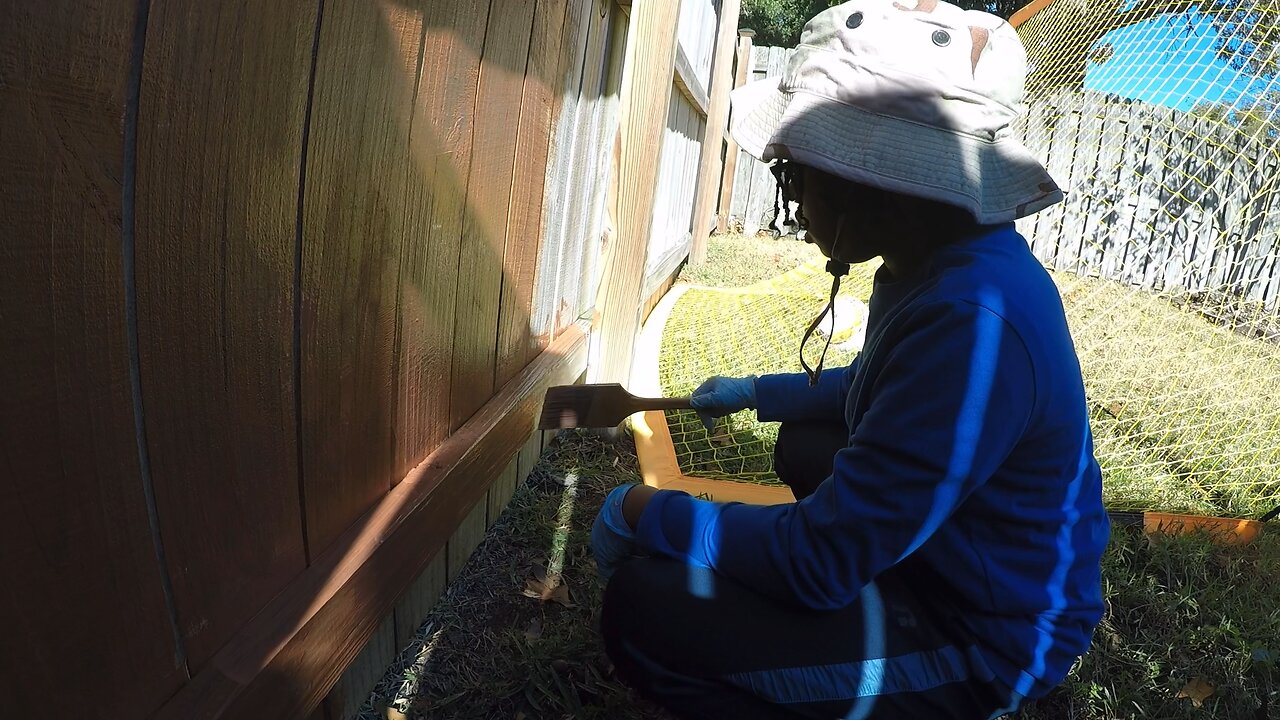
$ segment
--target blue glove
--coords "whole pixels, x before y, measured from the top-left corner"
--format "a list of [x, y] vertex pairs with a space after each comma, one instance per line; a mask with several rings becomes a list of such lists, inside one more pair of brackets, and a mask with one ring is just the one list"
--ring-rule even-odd
[[754, 409], [757, 405], [755, 382], [755, 375], [744, 378], [731, 378], [716, 376], [705, 381], [690, 395], [690, 406], [696, 410], [709, 433], [714, 429], [715, 419], [745, 409]]
[[617, 487], [609, 493], [594, 522], [591, 533], [591, 548], [596, 561], [599, 574], [607, 580], [624, 560], [635, 555], [635, 533], [628, 525], [623, 514], [623, 503], [627, 494], [636, 484], [633, 483]]

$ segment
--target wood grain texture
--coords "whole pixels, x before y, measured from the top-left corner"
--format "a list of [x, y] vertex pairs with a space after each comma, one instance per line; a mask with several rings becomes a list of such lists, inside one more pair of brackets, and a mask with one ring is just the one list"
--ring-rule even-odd
[[577, 145], [579, 114], [577, 110], [582, 80], [583, 64], [589, 37], [592, 0], [569, 0], [566, 10], [560, 57], [557, 65], [559, 101], [555, 116], [555, 126], [551, 139], [546, 170], [545, 193], [541, 224], [542, 239], [537, 266], [531, 327], [535, 342], [544, 344], [553, 338], [559, 306], [559, 292], [568, 250], [567, 229], [571, 196], [572, 166]]
[[584, 91], [595, 96], [586, 158], [587, 166], [581, 173], [588, 180], [582, 189], [584, 221], [576, 277], [569, 275], [567, 287], [562, 291], [563, 305], [574, 310], [563, 314], [558, 326], [577, 318], [593, 316], [597, 294], [602, 248], [611, 240], [614, 230], [606, 212], [615, 165], [614, 152], [616, 147], [619, 98], [626, 40], [627, 21], [611, 0], [598, 0], [595, 16], [600, 19], [598, 25], [593, 22], [593, 43], [589, 46], [587, 61], [593, 69], [584, 78]]
[[[729, 232], [730, 227], [729, 223], [735, 196], [738, 159], [740, 152], [737, 144], [731, 135], [726, 134], [725, 163], [718, 207], [717, 230], [721, 233]], [[736, 63], [733, 84], [734, 89], [744, 85], [750, 72], [750, 60], [753, 42], [754, 32], [749, 30], [743, 30], [739, 32], [735, 59]]]
[[511, 118], [519, 116], [533, 20], [534, 0], [494, 0], [490, 11], [479, 78], [471, 164], [467, 184], [468, 210], [464, 222], [457, 278], [457, 302], [453, 338], [454, 346], [451, 381], [450, 418], [452, 428], [462, 425], [494, 392], [500, 298], [503, 279], [503, 256], [515, 169], [516, 147]]
[[350, 720], [356, 717], [361, 707], [397, 656], [398, 648], [395, 631], [395, 615], [392, 611], [383, 619], [356, 658], [343, 672], [339, 680], [326, 699], [331, 715], [340, 720]]
[[491, 527], [499, 518], [509, 503], [521, 478], [519, 476], [519, 453], [512, 458], [507, 467], [494, 480], [490, 487], [487, 499], [487, 508], [485, 524], [486, 528]]
[[446, 554], [447, 579], [450, 583], [461, 573], [472, 553], [483, 540], [486, 530], [487, 492], [468, 511], [459, 524], [447, 543]]
[[396, 646], [401, 649], [407, 646], [444, 591], [447, 583], [446, 552], [437, 552], [431, 560], [396, 603], [395, 612]]
[[494, 387], [500, 387], [536, 355], [542, 345], [532, 332], [531, 313], [538, 261], [543, 243], [541, 222], [544, 205], [551, 136], [560, 93], [558, 65], [561, 53], [567, 0], [539, 0], [536, 6], [529, 46], [528, 64], [518, 124], [509, 221], [506, 229]]
[[155, 3], [149, 20], [138, 131], [137, 260], [139, 348], [152, 476], [181, 629], [192, 673], [197, 671], [224, 642], [306, 566], [300, 509], [296, 438], [293, 297], [299, 169], [317, 6], [312, 0], [251, 4], [181, 2]]
[[725, 155], [723, 138], [727, 127], [730, 92], [734, 86], [733, 58], [737, 37], [737, 25], [740, 9], [740, 0], [724, 0], [721, 4], [711, 74], [710, 101], [698, 168], [696, 196], [692, 219], [692, 240], [689, 259], [692, 266], [705, 263], [708, 238], [711, 231], [715, 205], [723, 179], [732, 177], [732, 169], [725, 173], [723, 159], [736, 153], [736, 147], [731, 147]]
[[699, 112], [704, 116], [709, 113], [710, 105], [710, 96], [708, 90], [694, 68], [681, 45], [677, 43], [675, 58], [675, 73], [673, 78], [680, 91]]
[[[7, 619], [0, 657], [0, 717], [45, 717], [54, 706], [86, 708], [103, 717], [145, 716], [186, 680], [162, 593], [161, 574], [147, 514], [131, 390], [122, 227], [126, 100], [137, 2], [94, 0], [87, 2], [5, 3], [0, 9], [0, 205], [6, 231], [0, 245], [0, 368], [0, 466], [5, 478], [0, 513], [0, 572], [7, 581], [0, 595], [0, 616]], [[92, 669], [67, 678], [70, 666]]]
[[302, 460], [309, 550], [314, 558], [392, 487], [396, 475], [394, 426], [397, 416], [396, 344], [400, 274], [408, 200], [406, 190], [410, 124], [422, 38], [421, 17], [402, 5], [365, 3], [349, 0], [326, 3], [318, 50], [304, 206], [301, 317]]
[[467, 203], [466, 186], [470, 171], [480, 60], [489, 10], [489, 0], [464, 0], [449, 3], [425, 2], [422, 69], [412, 115], [406, 194], [408, 207], [401, 259], [397, 392], [398, 401], [396, 467], [395, 478], [401, 478], [446, 438], [451, 430], [449, 407], [461, 238]]
[[467, 515], [484, 498], [487, 487], [474, 478], [496, 476], [533, 430], [547, 386], [570, 383], [582, 374], [586, 363], [586, 336], [574, 328], [565, 333], [346, 532], [297, 579], [256, 616], [156, 716], [156, 720], [256, 719], [266, 717], [283, 720], [306, 717], [335, 683], [397, 601]]
[[621, 147], [619, 196], [618, 239], [607, 252], [602, 281], [600, 309], [603, 336], [597, 372], [592, 381], [625, 381], [629, 376], [631, 356], [637, 330], [646, 252], [652, 224], [657, 167], [653, 160], [653, 150], [660, 142], [670, 99], [671, 77], [676, 41], [675, 25], [679, 12], [679, 2], [637, 4], [633, 6], [620, 118]]

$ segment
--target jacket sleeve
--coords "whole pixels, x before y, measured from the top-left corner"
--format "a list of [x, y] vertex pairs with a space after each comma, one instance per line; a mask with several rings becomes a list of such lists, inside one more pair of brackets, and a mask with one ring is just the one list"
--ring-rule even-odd
[[868, 582], [922, 545], [967, 497], [1001, 466], [1027, 427], [1035, 401], [1032, 362], [1021, 340], [1001, 317], [976, 305], [958, 302], [926, 306], [904, 321], [900, 337], [874, 381], [867, 410], [852, 433], [850, 446], [836, 454], [832, 476], [803, 502], [772, 506], [713, 503], [668, 490], [656, 493], [640, 519], [637, 536], [642, 547], [652, 553], [711, 568], [763, 594], [806, 607], [826, 609], [848, 606]]
[[756, 379], [757, 418], [762, 421], [778, 421], [782, 422], [828, 420], [834, 422], [844, 419], [846, 399], [857, 367], [857, 358], [848, 367], [823, 370], [817, 386], [810, 386], [808, 377], [805, 373], [764, 375]]

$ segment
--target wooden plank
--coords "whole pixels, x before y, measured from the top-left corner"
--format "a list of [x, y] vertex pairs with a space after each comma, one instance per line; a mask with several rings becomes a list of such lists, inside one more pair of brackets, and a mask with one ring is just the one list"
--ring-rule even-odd
[[628, 44], [620, 127], [621, 141], [618, 240], [611, 245], [605, 262], [599, 307], [603, 336], [596, 380], [619, 381], [629, 378], [632, 349], [638, 327], [638, 314], [645, 256], [652, 223], [657, 169], [652, 161], [652, 150], [661, 139], [662, 118], [666, 115], [670, 98], [670, 73], [675, 53], [675, 25], [680, 2], [641, 4], [632, 8], [631, 40]]
[[609, 0], [601, 0], [609, 6], [606, 22], [609, 32], [606, 45], [606, 62], [600, 101], [601, 124], [598, 132], [596, 170], [598, 182], [595, 190], [589, 194], [590, 213], [589, 226], [593, 230], [583, 245], [583, 262], [580, 269], [580, 279], [576, 304], [579, 317], [594, 317], [600, 274], [602, 251], [616, 235], [616, 213], [618, 166], [618, 117], [628, 31], [628, 19], [625, 13], [614, 8]]
[[452, 582], [461, 572], [472, 553], [484, 539], [486, 528], [486, 518], [488, 510], [487, 495], [480, 498], [465, 516], [452, 536], [448, 540], [446, 552], [447, 556], [446, 566], [448, 582]]
[[542, 432], [536, 430], [529, 438], [520, 451], [517, 461], [517, 486], [524, 483], [539, 462], [542, 450]]
[[531, 315], [538, 260], [542, 249], [541, 219], [544, 205], [546, 177], [555, 109], [558, 99], [558, 65], [567, 0], [539, 0], [535, 8], [529, 50], [528, 64], [517, 131], [510, 218], [506, 229], [494, 387], [500, 387], [535, 356], [541, 347], [531, 330]]
[[561, 278], [566, 254], [569, 203], [572, 198], [570, 183], [575, 176], [572, 170], [577, 145], [579, 114], [577, 109], [582, 82], [583, 65], [589, 38], [592, 7], [588, 0], [571, 0], [566, 10], [561, 57], [558, 64], [560, 84], [556, 86], [560, 93], [555, 125], [548, 158], [542, 221], [542, 240], [537, 268], [531, 329], [536, 342], [545, 343], [554, 336]]
[[603, 234], [601, 204], [608, 185], [608, 154], [603, 123], [606, 100], [604, 90], [612, 7], [610, 0], [593, 0], [587, 8], [590, 13], [590, 28], [585, 56], [581, 88], [576, 111], [579, 115], [575, 150], [570, 167], [570, 197], [564, 230], [564, 258], [557, 291], [554, 331], [558, 331], [582, 317], [588, 301], [595, 298], [584, 295], [582, 286], [588, 281], [588, 269], [591, 257], [599, 251]]
[[576, 326], [565, 333], [339, 538], [302, 575], [238, 632], [210, 663], [166, 704], [155, 720], [208, 720], [212, 718], [304, 718], [316, 705], [371, 636], [400, 597], [488, 489], [474, 478], [493, 477], [533, 430], [547, 386], [570, 383], [582, 374], [586, 363], [586, 337]]
[[480, 59], [490, 0], [466, 0], [451, 3], [425, 2], [422, 66], [413, 111], [408, 153], [405, 230], [402, 244], [397, 363], [397, 441], [395, 478], [402, 477], [445, 439], [450, 431], [449, 408], [454, 347], [453, 338], [462, 230], [466, 208]]
[[[734, 85], [735, 76], [732, 70], [733, 51], [737, 34], [736, 29], [740, 8], [740, 0], [723, 0], [720, 9], [715, 52], [712, 65], [711, 96], [699, 158], [695, 186], [696, 198], [692, 215], [692, 239], [689, 262], [695, 266], [705, 263], [708, 237], [715, 210], [713, 204], [720, 193], [722, 179], [724, 144], [722, 140], [727, 126], [730, 92]], [[733, 177], [731, 170], [724, 176]]]
[[[133, 169], [124, 163], [138, 103], [131, 95], [142, 58], [134, 52], [137, 2], [94, 0], [87, 2], [8, 3], [0, 14], [0, 139], [0, 206], [6, 233], [0, 245], [0, 329], [1, 333], [0, 459], [7, 481], [0, 513], [0, 570], [10, 589], [0, 594], [0, 615], [8, 620], [0, 650], [0, 716], [40, 718], [60, 707], [85, 708], [105, 718], [149, 713], [185, 681], [184, 660], [163, 592], [164, 580], [149, 519], [135, 416], [127, 304], [131, 299]], [[67, 677], [70, 666], [91, 668]]]
[[[736, 141], [726, 131], [724, 165], [718, 206], [717, 223], [717, 232], [724, 233], [730, 231], [730, 218], [734, 216], [738, 186], [737, 177], [738, 160], [740, 152]], [[745, 29], [738, 32], [739, 37], [736, 51], [733, 87], [735, 89], [745, 84], [749, 71], [754, 31]], [[726, 107], [726, 128], [729, 124], [728, 119], [732, 117], [732, 101]]]
[[519, 466], [518, 468], [519, 453], [511, 459], [506, 469], [493, 481], [487, 497], [487, 509], [485, 521], [485, 528], [491, 527], [500, 517], [510, 501], [521, 478], [518, 476]]
[[1117, 184], [1126, 190], [1124, 197], [1117, 208], [1117, 217], [1112, 229], [1112, 236], [1115, 249], [1113, 265], [1115, 271], [1107, 277], [1123, 282], [1132, 282], [1129, 269], [1136, 254], [1133, 236], [1137, 232], [1136, 223], [1137, 208], [1141, 190], [1141, 165], [1148, 142], [1146, 118], [1133, 103], [1125, 103], [1123, 110], [1126, 114], [1126, 135], [1121, 145], [1120, 178]]
[[516, 146], [510, 112], [521, 106], [533, 19], [534, 0], [494, 0], [489, 15], [478, 89], [471, 164], [467, 184], [467, 208], [461, 242], [461, 259], [458, 268], [453, 360], [451, 378], [450, 427], [458, 427], [494, 393], [499, 312], [503, 274], [503, 257], [516, 163]]
[[396, 470], [397, 369], [398, 297], [406, 221], [409, 130], [415, 99], [416, 69], [422, 41], [421, 16], [365, 3], [326, 3], [318, 45], [304, 199], [301, 293], [301, 435], [306, 523], [310, 555], [316, 557], [391, 488]]
[[152, 478], [180, 625], [191, 671], [196, 673], [233, 633], [306, 567], [300, 507], [295, 403], [294, 312], [295, 255], [300, 165], [317, 8], [315, 2], [294, 0], [285, 3], [233, 4], [186, 2], [156, 4], [149, 18], [138, 133], [137, 279], [140, 365]]
[[353, 662], [347, 667], [327, 698], [334, 715], [342, 720], [348, 720], [356, 717], [360, 709], [398, 654], [395, 631], [395, 616], [393, 611], [385, 617]]
[[409, 588], [397, 602], [395, 608], [396, 647], [402, 649], [408, 645], [425, 619], [444, 592], [447, 584], [447, 557], [445, 552], [438, 552], [411, 584]]
[[674, 81], [675, 85], [694, 107], [704, 116], [709, 112], [710, 104], [709, 94], [697, 72], [686, 55], [683, 47], [678, 42], [676, 48]]

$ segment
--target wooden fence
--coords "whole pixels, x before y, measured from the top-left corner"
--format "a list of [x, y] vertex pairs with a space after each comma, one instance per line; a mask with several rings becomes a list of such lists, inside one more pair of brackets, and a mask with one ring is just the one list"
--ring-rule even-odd
[[[733, 178], [732, 195], [727, 215], [729, 227], [740, 228], [743, 233], [752, 235], [768, 227], [773, 218], [776, 190], [776, 182], [767, 164], [763, 163], [739, 149]], [[745, 77], [746, 82], [781, 77], [794, 50], [790, 48], [754, 46], [750, 51], [750, 73]]]
[[666, 127], [658, 154], [659, 180], [645, 270], [645, 295], [651, 292], [669, 276], [689, 254], [694, 230], [692, 222], [700, 172], [700, 163], [708, 137], [707, 129], [711, 100], [712, 57], [717, 38], [717, 14], [721, 12], [722, 0], [684, 0], [680, 6], [680, 29], [677, 40], [675, 68], [671, 84]]
[[[1167, 108], [1094, 93], [1062, 92], [1051, 97], [1033, 99], [1019, 132], [1060, 184], [1070, 189], [1065, 202], [1018, 223], [1038, 258], [1049, 267], [1111, 279], [1159, 292], [1224, 294], [1274, 310], [1280, 302], [1280, 153], [1273, 138], [1248, 136], [1231, 126]], [[727, 224], [751, 235], [768, 226], [772, 218], [776, 184], [766, 165], [738, 151]], [[753, 79], [781, 75], [792, 50], [758, 47], [752, 49]]]
[[[653, 147], [666, 117], [679, 132], [698, 134], [687, 110], [667, 111], [673, 77], [708, 78], [717, 33], [677, 26], [676, 6], [704, 25], [706, 6], [610, 0], [288, 1], [265, 3], [123, 0], [48, 0], [0, 7], [0, 205], [7, 227], [1, 248], [0, 467], [4, 468], [0, 573], [12, 590], [0, 596], [0, 615], [11, 620], [0, 654], [0, 717], [35, 717], [58, 707], [107, 718], [347, 718], [494, 520], [542, 447], [533, 425], [545, 386], [579, 379], [586, 370], [588, 334], [626, 349], [634, 332], [655, 204]], [[622, 379], [625, 357], [604, 378]], [[650, 93], [647, 72], [663, 79]]]
[[1275, 309], [1280, 298], [1280, 154], [1273, 138], [1247, 136], [1234, 127], [1163, 107], [1096, 94], [1063, 93], [1031, 102], [1024, 130], [1026, 141], [1069, 192], [1067, 201], [1018, 223], [1037, 256], [1049, 267], [1107, 278], [1161, 292], [1198, 293], [1209, 291]]

